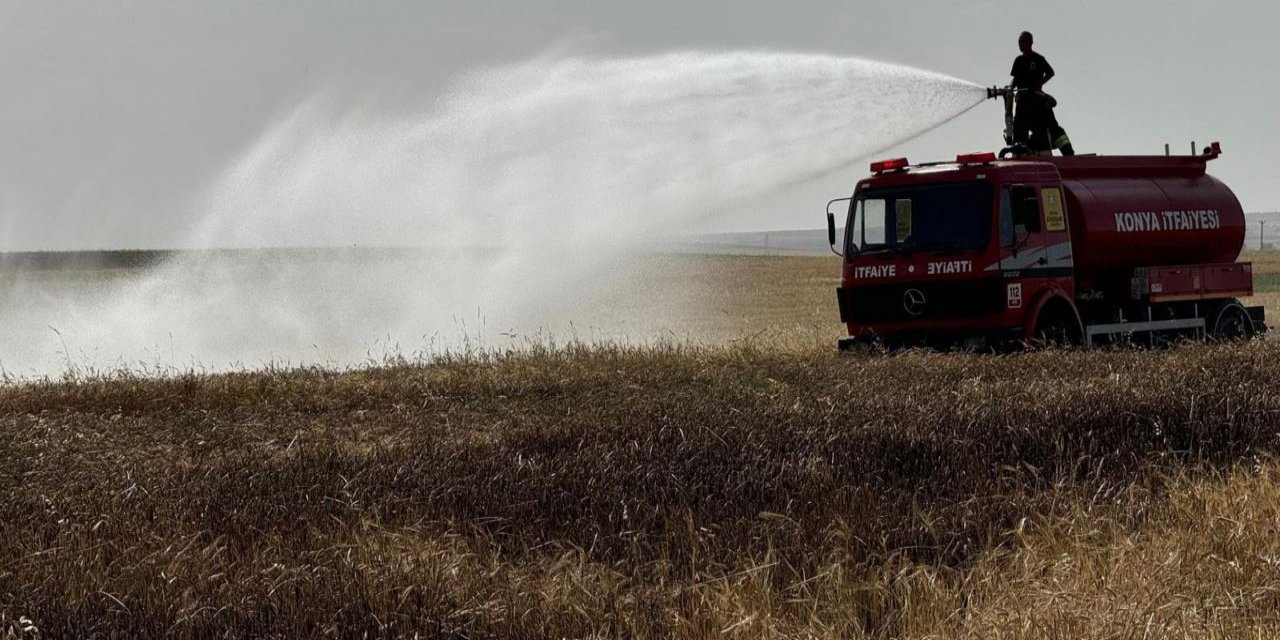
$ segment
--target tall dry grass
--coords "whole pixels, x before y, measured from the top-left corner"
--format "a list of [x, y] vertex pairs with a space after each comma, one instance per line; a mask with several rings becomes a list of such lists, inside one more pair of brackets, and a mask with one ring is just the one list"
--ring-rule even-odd
[[0, 388], [0, 625], [14, 636], [73, 637], [359, 636], [364, 637], [1073, 637], [1270, 636], [1279, 630], [1276, 516], [1280, 344], [1257, 342], [1152, 352], [1048, 353], [1011, 357], [909, 354], [891, 357], [842, 357], [821, 348], [570, 347], [353, 372], [279, 371], [165, 379], [115, 378]]
[[[676, 327], [645, 348], [565, 346], [510, 355], [474, 354], [425, 366], [391, 366], [344, 373], [282, 370], [151, 379], [125, 375], [0, 387], [0, 637], [222, 637], [226, 636], [791, 638], [924, 637], [1274, 637], [1280, 630], [1277, 526], [1280, 346], [1268, 342], [1127, 353], [1046, 353], [1005, 358], [911, 353], [890, 358], [834, 355], [836, 263], [830, 258], [672, 257], [650, 260], [632, 276], [650, 289], [675, 291], [648, 317], [623, 295], [616, 309], [644, 333], [651, 322]], [[1273, 307], [1280, 259], [1257, 255], [1258, 300]]]

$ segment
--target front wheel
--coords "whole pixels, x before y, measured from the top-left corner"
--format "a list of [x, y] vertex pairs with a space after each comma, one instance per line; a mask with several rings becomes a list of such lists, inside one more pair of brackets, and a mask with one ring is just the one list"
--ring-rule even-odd
[[1073, 318], [1061, 310], [1055, 310], [1041, 314], [1036, 323], [1031, 347], [1035, 349], [1056, 348], [1068, 348], [1080, 345], [1080, 333], [1078, 325]]

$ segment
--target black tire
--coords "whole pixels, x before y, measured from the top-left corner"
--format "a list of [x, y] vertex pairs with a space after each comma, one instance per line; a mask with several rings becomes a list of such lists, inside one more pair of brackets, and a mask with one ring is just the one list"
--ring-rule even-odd
[[1060, 305], [1055, 305], [1041, 311], [1036, 323], [1031, 346], [1035, 350], [1046, 349], [1057, 349], [1077, 347], [1081, 344], [1080, 328], [1073, 315]]
[[1244, 340], [1253, 336], [1254, 332], [1253, 323], [1244, 307], [1237, 302], [1231, 302], [1221, 306], [1212, 317], [1213, 321], [1210, 332], [1210, 337], [1215, 340], [1226, 341]]

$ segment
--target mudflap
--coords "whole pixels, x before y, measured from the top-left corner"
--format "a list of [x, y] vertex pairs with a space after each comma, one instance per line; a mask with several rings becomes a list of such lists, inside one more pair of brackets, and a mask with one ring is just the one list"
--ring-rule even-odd
[[1245, 309], [1253, 325], [1256, 334], [1264, 334], [1268, 332], [1269, 328], [1266, 323], [1265, 307], [1261, 306], [1250, 306]]
[[840, 338], [838, 342], [838, 348], [839, 352], [846, 353], [860, 350], [878, 345], [878, 341], [874, 338], [869, 336], [856, 337], [850, 336]]

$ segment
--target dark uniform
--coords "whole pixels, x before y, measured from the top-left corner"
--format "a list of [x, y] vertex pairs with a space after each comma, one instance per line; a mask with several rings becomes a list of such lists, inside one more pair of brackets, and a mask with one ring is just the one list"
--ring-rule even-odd
[[1014, 62], [1011, 72], [1013, 79], [1011, 86], [1016, 89], [1026, 89], [1034, 91], [1040, 91], [1043, 85], [1056, 74], [1048, 61], [1041, 55], [1035, 52], [1020, 54]]
[[1042, 55], [1032, 51], [1020, 55], [1015, 59], [1011, 72], [1013, 88], [1019, 90], [1017, 96], [1017, 109], [1014, 121], [1015, 142], [1023, 143], [1033, 152], [1050, 152], [1054, 148], [1062, 149], [1064, 155], [1073, 155], [1073, 150], [1065, 131], [1057, 122], [1053, 110], [1056, 105], [1052, 98], [1042, 92], [1043, 84], [1055, 75], [1053, 68]]

